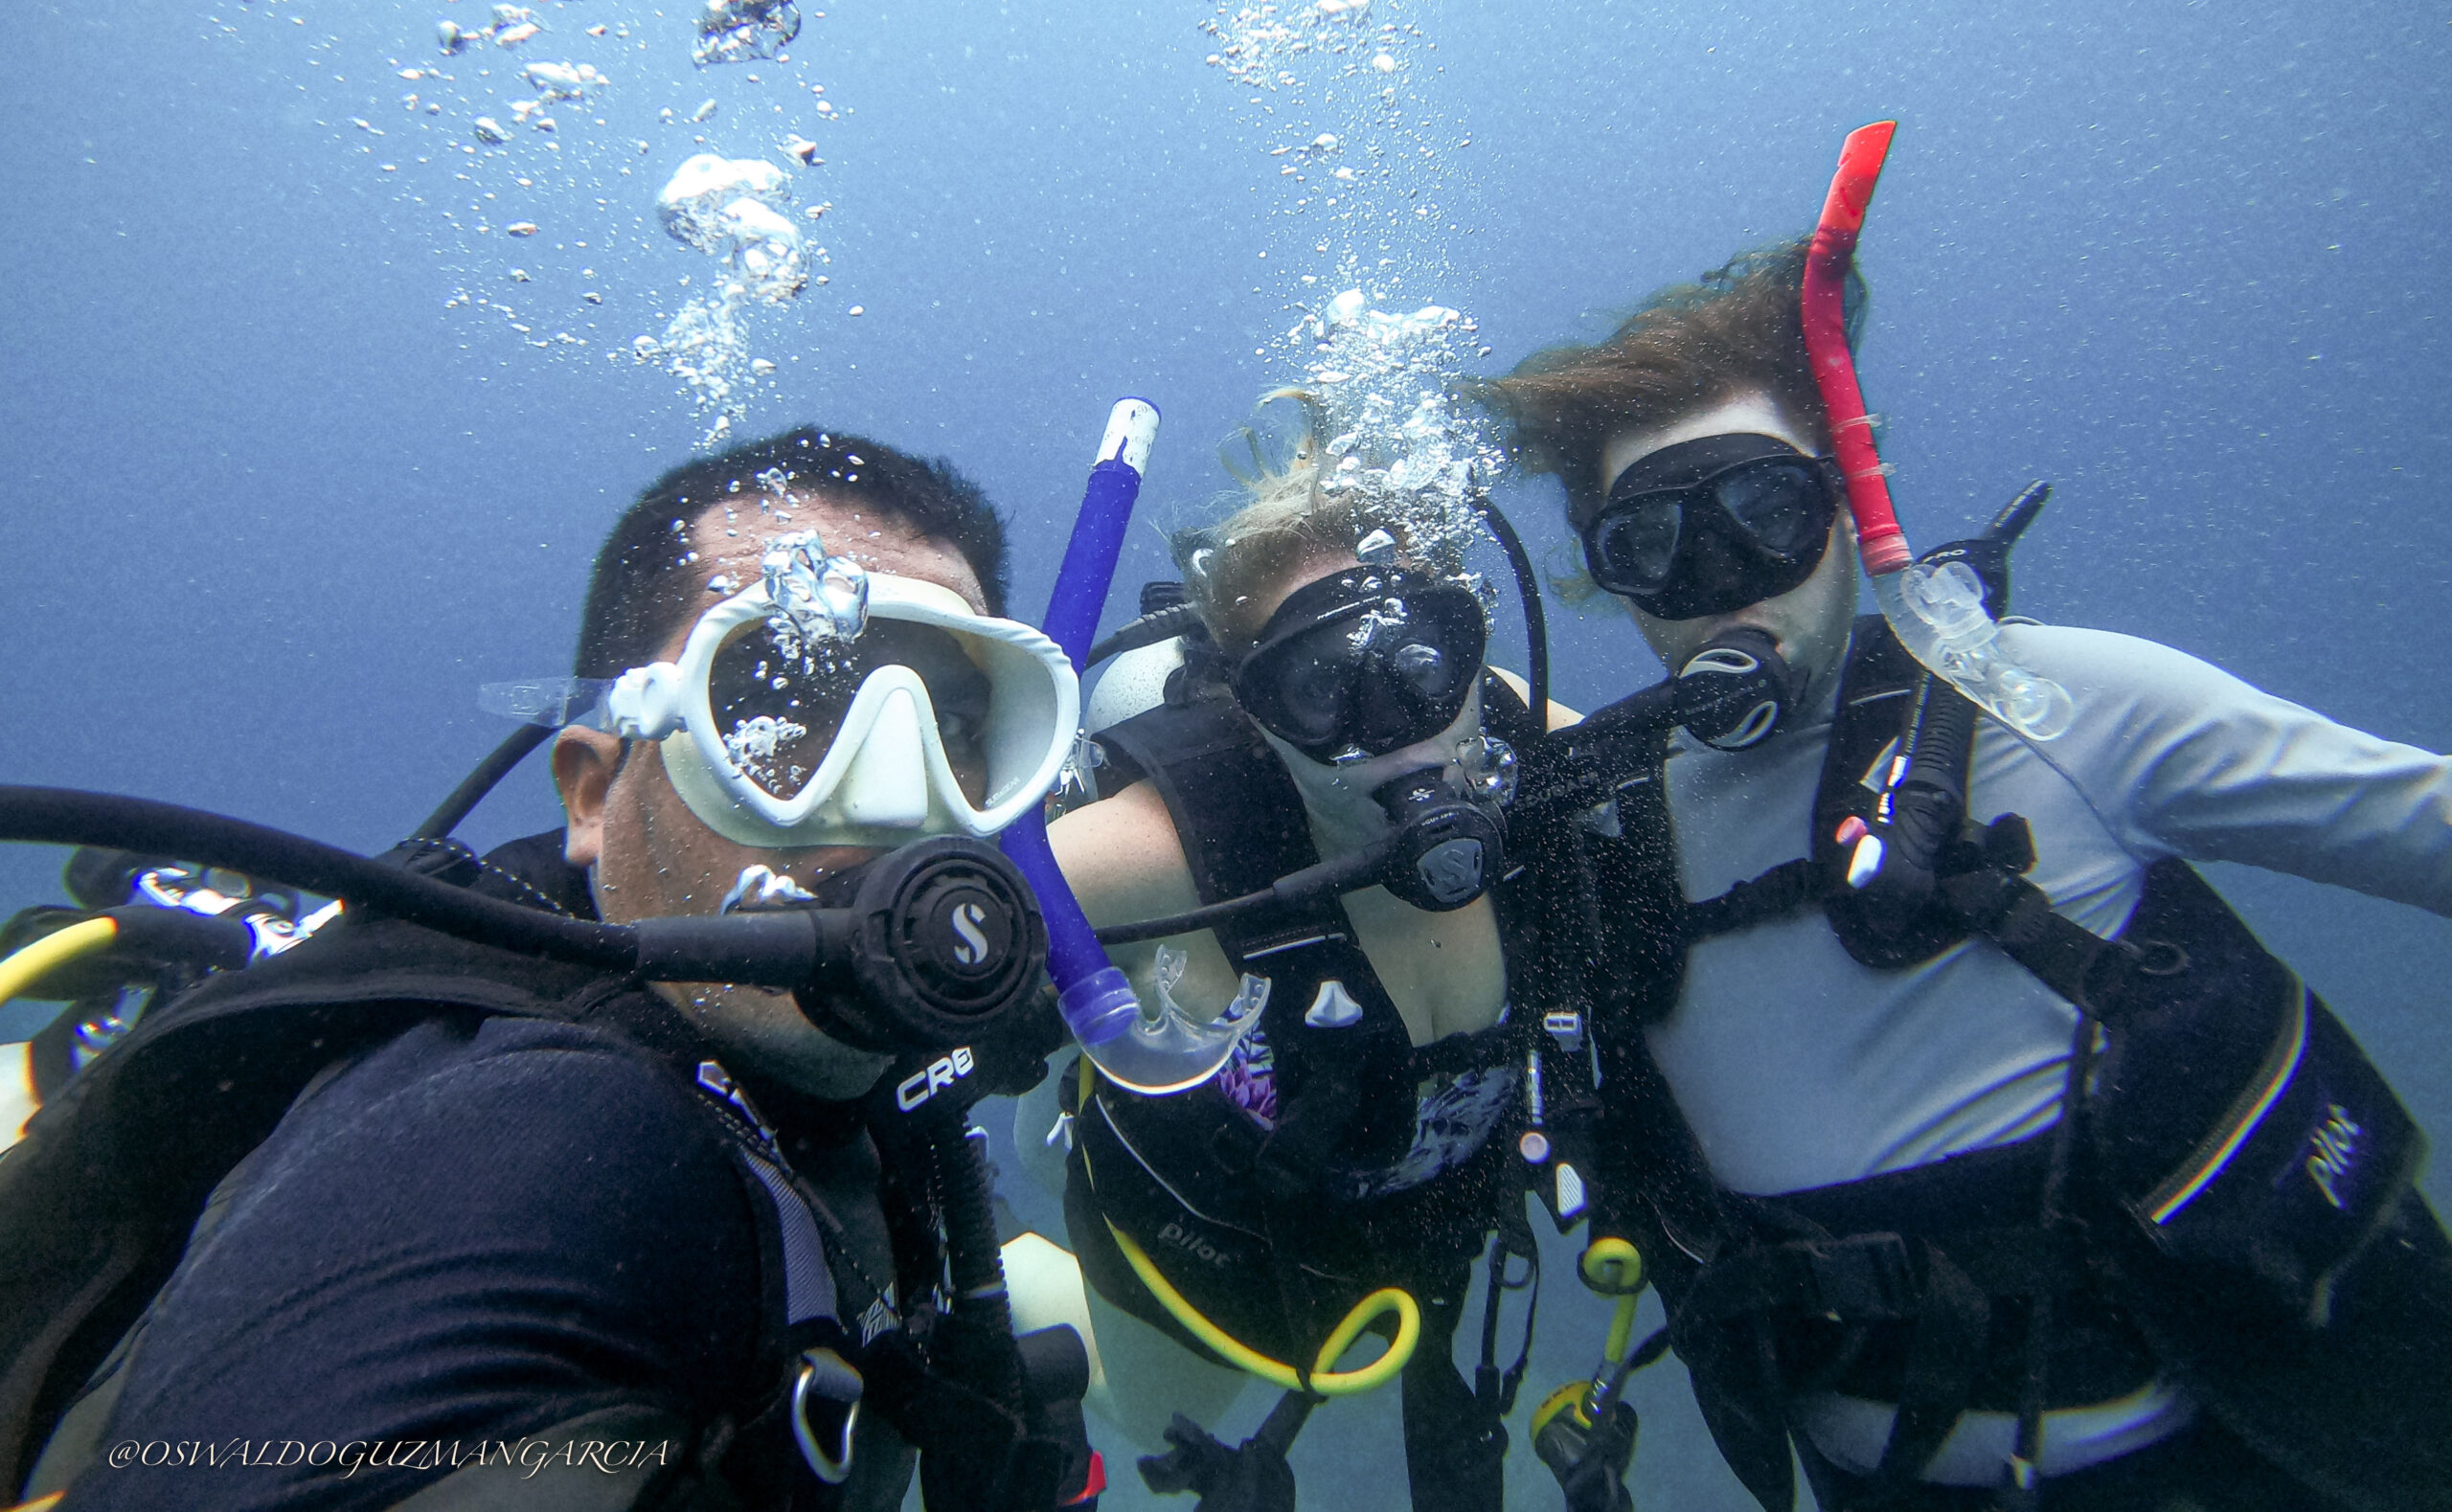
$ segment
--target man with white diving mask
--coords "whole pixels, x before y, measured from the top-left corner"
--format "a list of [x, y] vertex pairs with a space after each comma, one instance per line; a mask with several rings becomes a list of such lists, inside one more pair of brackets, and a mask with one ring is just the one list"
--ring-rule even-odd
[[[136, 1095], [92, 1137], [177, 1168], [191, 1147], [227, 1153], [187, 1193], [213, 1213], [143, 1252], [169, 1277], [140, 1306], [143, 1347], [71, 1365], [72, 1391], [13, 1492], [81, 1507], [466, 1507], [552, 1503], [594, 1512], [752, 1506], [877, 1512], [902, 1505], [915, 1467], [932, 1509], [1074, 1507], [1095, 1498], [1100, 1474], [1059, 1380], [1023, 1400], [1006, 1365], [1024, 1343], [917, 1284], [957, 1249], [950, 1206], [926, 1180], [963, 1135], [889, 1122], [894, 1087], [865, 1100], [904, 1043], [874, 978], [812, 978], [794, 989], [642, 981], [643, 975], [448, 936], [352, 904], [338, 923], [264, 972], [229, 973], [153, 1022], [243, 1026], [224, 1077], [178, 1056], [189, 1095]], [[398, 865], [566, 928], [750, 910], [872, 877], [914, 878], [897, 963], [918, 973], [1034, 972], [1037, 947], [1024, 906], [963, 914], [994, 869], [928, 872], [927, 847], [966, 849], [1037, 803], [1075, 739], [1075, 675], [1046, 636], [1004, 618], [1005, 529], [986, 498], [948, 465], [810, 427], [691, 461], [650, 485], [612, 527], [590, 579], [574, 677], [497, 687], [490, 705], [562, 729], [552, 756], [567, 825], [488, 852], [424, 837], [395, 854]], [[105, 1456], [118, 1441], [276, 1442], [292, 1436], [322, 1457], [262, 1457], [243, 1476]], [[137, 1323], [133, 1307], [92, 1325], [102, 1344]], [[94, 1089], [150, 1060], [98, 1060]]]
[[[992, 835], [1040, 797], [1069, 751], [1078, 710], [1077, 688], [1061, 652], [1034, 628], [989, 614], [991, 588], [955, 544], [819, 490], [721, 495], [665, 548], [689, 556], [689, 581], [727, 597], [668, 632], [610, 684], [599, 719], [564, 730], [554, 753], [554, 772], [570, 816], [568, 860], [589, 868], [599, 909], [608, 920], [718, 911], [743, 901], [742, 881], [754, 867], [804, 886], [925, 834]], [[735, 1038], [813, 1095], [854, 1096], [885, 1067], [885, 1054], [843, 1044], [812, 1025], [784, 992], [714, 984], [671, 993], [711, 1033]]]

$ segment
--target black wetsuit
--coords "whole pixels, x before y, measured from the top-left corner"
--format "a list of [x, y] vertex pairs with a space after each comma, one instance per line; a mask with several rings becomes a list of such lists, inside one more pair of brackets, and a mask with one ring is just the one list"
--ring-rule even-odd
[[[876, 1412], [863, 1415], [850, 1482], [829, 1489], [807, 1475], [775, 1405], [785, 1331], [823, 1329], [850, 1353], [892, 1323], [894, 1259], [879, 1201], [878, 1157], [855, 1111], [724, 1072], [680, 1015], [639, 986], [376, 920], [348, 920], [293, 953], [179, 1000], [76, 1082], [11, 1161], [67, 1170], [100, 1125], [151, 1190], [96, 1193], [104, 1232], [123, 1202], [133, 1226], [210, 1191], [184, 1245], [152, 1243], [177, 1261], [128, 1329], [102, 1306], [85, 1334], [115, 1350], [88, 1373], [68, 1350], [57, 1374], [85, 1384], [38, 1403], [53, 1455], [30, 1484], [41, 1491], [79, 1465], [65, 1508], [375, 1508], [425, 1489], [438, 1506], [516, 1504], [524, 1492], [468, 1470], [517, 1454], [527, 1434], [599, 1446], [586, 1469], [555, 1481], [556, 1505], [897, 1506], [910, 1478], [912, 1454]], [[770, 1143], [718, 1094], [726, 1084], [746, 1093], [776, 1133]], [[248, 1110], [249, 1076], [305, 1088]]]
[[[761, 1331], [757, 1224], [721, 1136], [680, 1082], [600, 1027], [488, 1018], [420, 1023], [309, 1092], [225, 1185], [135, 1345], [104, 1443], [276, 1441], [317, 1444], [514, 1441], [588, 1411], [638, 1403], [703, 1423], [735, 1403], [755, 1367]], [[397, 1453], [343, 1480], [301, 1452], [292, 1464], [209, 1471], [187, 1465], [90, 1469], [64, 1504], [76, 1508], [386, 1506], [435, 1478], [428, 1456]], [[822, 1162], [846, 1207], [875, 1207], [875, 1158], [856, 1130], [838, 1131]], [[872, 1262], [880, 1280], [892, 1274], [878, 1226]], [[677, 1466], [696, 1448], [678, 1440], [663, 1447]]]

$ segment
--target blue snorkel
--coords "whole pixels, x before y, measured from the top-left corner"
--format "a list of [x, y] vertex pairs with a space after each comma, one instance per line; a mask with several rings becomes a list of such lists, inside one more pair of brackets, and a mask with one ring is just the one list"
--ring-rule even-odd
[[[1112, 963], [1057, 865], [1049, 843], [1043, 813], [1033, 811], [1012, 824], [1001, 836], [1002, 846], [1036, 892], [1049, 938], [1048, 968], [1059, 991], [1059, 1012], [1084, 1052], [1110, 1079], [1139, 1092], [1160, 1094], [1186, 1090], [1207, 1080], [1221, 1067], [1248, 1021], [1195, 1026], [1167, 1004], [1154, 1018], [1146, 1011], [1123, 971]], [[1109, 417], [1042, 627], [1078, 668], [1084, 665], [1104, 605], [1160, 418], [1156, 407], [1139, 398], [1119, 400]]]

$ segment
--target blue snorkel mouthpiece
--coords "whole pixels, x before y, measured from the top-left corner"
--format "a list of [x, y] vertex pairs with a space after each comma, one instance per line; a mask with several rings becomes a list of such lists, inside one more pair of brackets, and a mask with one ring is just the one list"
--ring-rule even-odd
[[[1048, 935], [1048, 968], [1059, 991], [1059, 1008], [1068, 1027], [1094, 1064], [1110, 1079], [1135, 1091], [1159, 1095], [1191, 1089], [1214, 1076], [1258, 1014], [1250, 1012], [1200, 1026], [1164, 1000], [1156, 1016], [1148, 1015], [1123, 971], [1111, 962], [1054, 858], [1042, 813], [1031, 812], [1001, 835], [1004, 850], [1028, 879], [1039, 901]], [[1110, 414], [1042, 627], [1079, 669], [1086, 663], [1161, 417], [1156, 407], [1144, 399], [1124, 398]]]

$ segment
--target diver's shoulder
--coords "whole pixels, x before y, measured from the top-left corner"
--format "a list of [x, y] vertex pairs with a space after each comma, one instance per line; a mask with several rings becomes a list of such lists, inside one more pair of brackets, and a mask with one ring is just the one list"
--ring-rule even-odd
[[387, 1150], [386, 1163], [462, 1163], [489, 1183], [520, 1184], [523, 1174], [554, 1183], [556, 1172], [582, 1165], [630, 1173], [628, 1180], [656, 1183], [702, 1181], [723, 1162], [724, 1133], [711, 1110], [701, 1107], [675, 1072], [607, 1027], [564, 1022], [489, 1016], [478, 1022], [440, 1017], [410, 1026], [303, 1097], [288, 1121], [292, 1157], [350, 1159], [349, 1151]]
[[2132, 698], [2164, 696], [2198, 699], [2219, 688], [2237, 686], [2236, 678], [2189, 652], [2142, 637], [2089, 627], [2044, 623], [2013, 618], [2001, 625], [2001, 643], [2018, 664], [2061, 683], [2082, 704], [2090, 693]]

